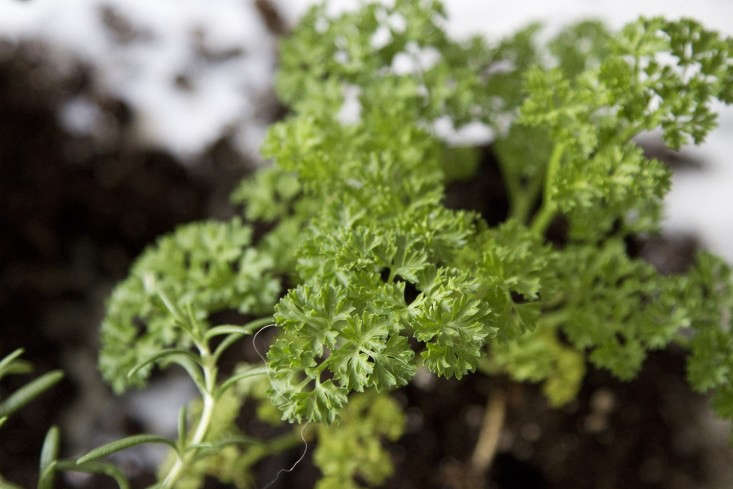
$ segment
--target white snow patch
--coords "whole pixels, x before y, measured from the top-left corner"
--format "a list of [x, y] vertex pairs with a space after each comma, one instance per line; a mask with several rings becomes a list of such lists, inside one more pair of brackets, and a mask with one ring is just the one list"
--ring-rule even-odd
[[[31, 39], [40, 40], [93, 66], [97, 84], [101, 90], [128, 103], [134, 112], [137, 132], [141, 139], [151, 145], [164, 147], [185, 160], [199, 153], [225, 133], [253, 132], [260, 135], [267, 121], [258, 120], [257, 101], [271, 88], [275, 62], [275, 40], [265, 27], [252, 1], [218, 0], [215, 4], [198, 0], [74, 0], [35, 0], [30, 2], [3, 2], [0, 6], [0, 37], [16, 41]], [[80, 130], [80, 109], [72, 104], [61, 117], [73, 131]], [[124, 32], [118, 36], [104, 24], [104, 11], [118, 17]], [[131, 29], [130, 39], [121, 39]], [[186, 79], [184, 88], [176, 79]]]

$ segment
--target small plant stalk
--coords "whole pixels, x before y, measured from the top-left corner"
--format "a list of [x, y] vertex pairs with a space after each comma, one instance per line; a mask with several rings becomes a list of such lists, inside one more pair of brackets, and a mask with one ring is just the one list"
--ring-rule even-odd
[[551, 196], [550, 191], [563, 155], [565, 148], [563, 144], [557, 144], [553, 149], [548, 165], [545, 180], [545, 185], [543, 195], [543, 201], [542, 206], [532, 222], [531, 227], [532, 231], [542, 236], [550, 224], [557, 211], [556, 205]]
[[490, 466], [496, 452], [501, 431], [504, 424], [506, 405], [506, 395], [503, 390], [499, 389], [490, 395], [486, 407], [478, 439], [471, 458], [471, 469], [474, 474], [484, 476]]
[[[206, 396], [203, 400], [203, 409], [195, 432], [190, 441], [191, 444], [197, 444], [203, 442], [210, 426], [214, 410], [215, 402], [212, 396]], [[195, 454], [192, 452], [178, 458], [173, 466], [170, 470], [161, 484], [161, 489], [171, 489], [181, 475], [183, 470], [188, 464]]]
[[[211, 425], [213, 415], [216, 404], [216, 400], [213, 394], [216, 384], [217, 371], [214, 360], [207, 345], [199, 344], [198, 347], [200, 351], [204, 367], [206, 390], [202, 396], [203, 404], [202, 411], [195, 432], [187, 444], [188, 446], [200, 444], [204, 441]], [[181, 476], [184, 470], [195, 457], [196, 451], [195, 449], [188, 452], [183, 451], [165, 477], [160, 485], [160, 489], [171, 489]]]

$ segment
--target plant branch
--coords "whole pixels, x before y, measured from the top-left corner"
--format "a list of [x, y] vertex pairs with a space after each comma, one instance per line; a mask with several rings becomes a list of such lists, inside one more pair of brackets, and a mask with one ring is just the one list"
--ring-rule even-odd
[[534, 177], [529, 184], [522, 188], [516, 187], [520, 190], [510, 197], [511, 207], [510, 216], [515, 218], [521, 222], [526, 222], [539, 192], [542, 187], [542, 179], [539, 175]]
[[471, 469], [475, 474], [483, 476], [487, 471], [490, 466], [496, 452], [501, 431], [504, 423], [506, 407], [506, 395], [503, 390], [497, 389], [489, 398], [486, 407], [479, 436], [471, 458]]
[[[216, 400], [214, 396], [216, 384], [217, 370], [214, 357], [211, 354], [207, 345], [203, 344], [197, 344], [201, 354], [205, 383], [205, 390], [202, 394], [203, 402], [203, 406], [201, 414], [199, 418], [195, 432], [187, 443], [188, 446], [201, 444], [205, 439], [210, 427], [216, 405]], [[185, 451], [182, 446], [181, 454], [178, 458], [165, 477], [160, 485], [160, 489], [171, 489], [180, 477], [185, 469], [196, 457], [198, 450]]]
[[552, 199], [551, 194], [552, 186], [565, 148], [564, 144], [557, 143], [553, 149], [548, 165], [543, 196], [543, 204], [538, 213], [533, 220], [531, 226], [532, 231], [541, 235], [545, 232], [557, 210], [556, 205]]

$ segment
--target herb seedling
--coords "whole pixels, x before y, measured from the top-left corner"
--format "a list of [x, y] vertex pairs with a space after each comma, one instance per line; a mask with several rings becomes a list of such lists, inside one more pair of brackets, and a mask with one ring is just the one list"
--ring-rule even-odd
[[[146, 250], [110, 298], [101, 333], [100, 369], [116, 392], [144, 385], [154, 366], [181, 365], [196, 383], [202, 399], [181, 411], [177, 441], [144, 434], [114, 442], [72, 461], [56, 462], [54, 449], [46, 450], [43, 474], [85, 468], [106, 471], [126, 487], [122, 475], [98, 461], [107, 454], [144, 442], [165, 443], [173, 449], [156, 488], [199, 487], [207, 473], [242, 488], [251, 484], [248, 468], [262, 458], [300, 443], [300, 424], [316, 424], [306, 435], [318, 439], [314, 460], [324, 473], [319, 489], [357, 487], [356, 477], [372, 486], [385, 482], [393, 467], [379, 440], [399, 438], [404, 422], [401, 408], [387, 393], [410, 382], [420, 366], [439, 376], [459, 378], [478, 370], [490, 375], [504, 373], [519, 381], [541, 382], [551, 404], [564, 404], [576, 395], [588, 362], [630, 380], [642, 367], [647, 352], [676, 343], [689, 349], [688, 376], [694, 389], [713, 392], [713, 403], [721, 417], [733, 417], [733, 341], [730, 324], [733, 291], [730, 268], [718, 258], [702, 252], [688, 274], [664, 275], [626, 251], [625, 238], [658, 231], [663, 197], [670, 187], [670, 170], [645, 156], [633, 138], [646, 131], [659, 130], [670, 148], [701, 142], [716, 123], [711, 103], [733, 101], [733, 42], [689, 19], [640, 18], [613, 34], [596, 22], [581, 22], [560, 33], [543, 50], [537, 45], [535, 24], [493, 46], [478, 38], [455, 42], [441, 28], [444, 12], [437, 0], [396, 0], [391, 7], [374, 4], [329, 19], [323, 7], [312, 8], [282, 47], [277, 92], [293, 113], [270, 130], [262, 151], [274, 163], [237, 187], [232, 200], [245, 206], [244, 216], [227, 222], [199, 222], [181, 227]], [[473, 211], [446, 208], [443, 198], [447, 181], [471, 177], [476, 157], [470, 148], [456, 148], [438, 136], [434, 127], [442, 119], [457, 127], [477, 120], [491, 128], [511, 211], [507, 221], [492, 227]], [[217, 362], [226, 349], [273, 323], [278, 331], [262, 365], [243, 364], [223, 381]], [[297, 424], [278, 438], [258, 441], [239, 431], [234, 421], [245, 398], [256, 401], [261, 419]], [[212, 314], [232, 309], [252, 319], [244, 325], [214, 325]], [[553, 223], [565, 222], [565, 237], [551, 244], [546, 233]], [[250, 222], [268, 222], [270, 230], [253, 243]], [[341, 109], [356, 94], [357, 115], [346, 120]]]

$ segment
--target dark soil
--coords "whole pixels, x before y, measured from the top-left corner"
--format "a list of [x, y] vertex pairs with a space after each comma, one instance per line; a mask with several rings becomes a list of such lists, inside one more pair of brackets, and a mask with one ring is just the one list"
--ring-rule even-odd
[[[47, 72], [38, 46], [22, 46], [0, 58], [0, 222], [4, 233], [0, 245], [0, 352], [23, 346], [39, 372], [64, 367], [68, 378], [0, 430], [0, 474], [27, 487], [34, 486], [39, 448], [46, 428], [59, 422], [66, 436], [65, 454], [92, 443], [85, 436], [99, 437], [99, 431], [132, 433], [140, 429], [138, 422], [99, 382], [94, 367], [96, 329], [102, 314], [104, 298], [143, 247], [178, 224], [228, 212], [222, 204], [232, 183], [247, 170], [225, 140], [211, 148], [195, 172], [185, 170], [170, 154], [130, 146], [125, 130], [131, 114], [119, 100], [103, 101], [116, 128], [104, 144], [67, 134], [56, 124], [56, 109], [65, 99], [82, 91], [95, 98], [86, 67], [63, 76]], [[704, 398], [691, 392], [684, 380], [684, 355], [675, 349], [650, 355], [638, 380], [623, 384], [604, 372], [590, 369], [578, 400], [562, 409], [550, 409], [537, 387], [474, 375], [459, 382], [426, 377], [396, 394], [409, 416], [407, 434], [391, 447], [397, 470], [385, 487], [405, 489], [465, 488], [465, 468], [475, 443], [487, 397], [501, 388], [507, 393], [507, 416], [498, 452], [484, 487], [502, 489], [688, 489], [732, 487], [733, 475], [727, 425], [712, 418]], [[452, 205], [477, 209], [493, 224], [503, 219], [507, 209], [498, 173], [488, 150], [476, 181], [452, 185], [448, 198]], [[633, 242], [635, 251], [668, 272], [684, 269], [696, 245], [693, 238], [658, 238]], [[309, 458], [291, 474], [284, 475], [274, 487], [311, 488], [318, 475]], [[299, 448], [258, 465], [259, 488], [281, 468], [289, 466], [301, 454]], [[62, 480], [57, 487], [110, 488], [102, 478], [83, 481]], [[151, 468], [137, 467], [135, 488], [152, 481]], [[83, 429], [76, 425], [88, 414], [90, 419]], [[206, 487], [219, 487], [213, 480]]]

